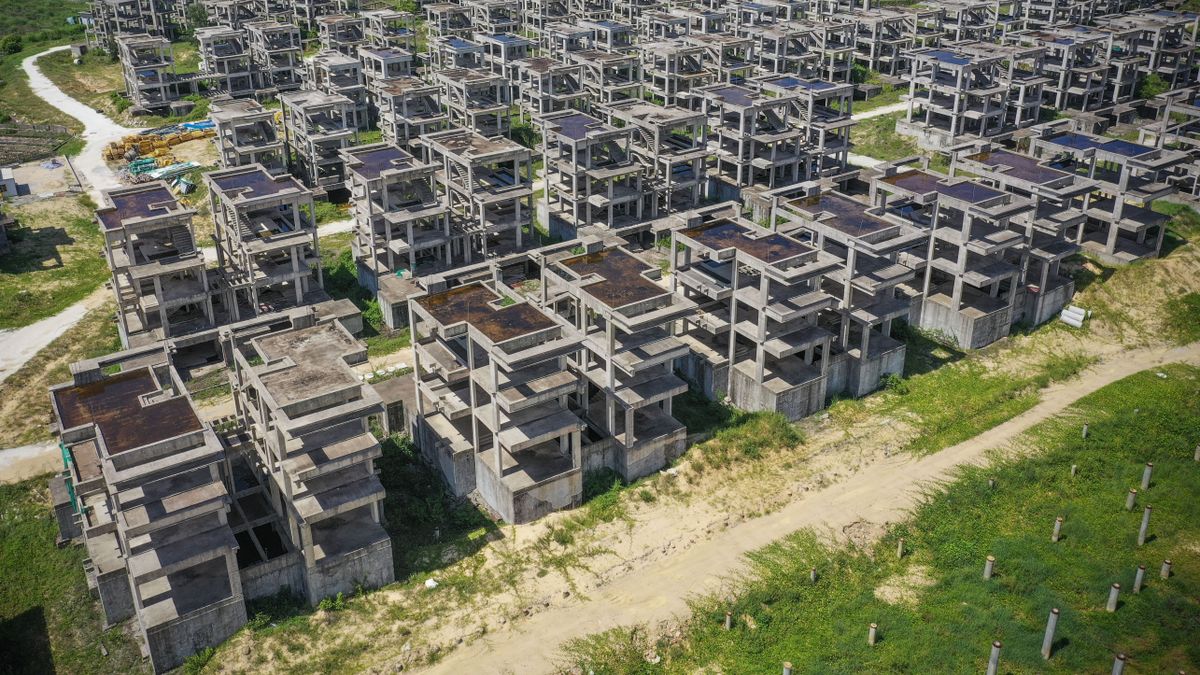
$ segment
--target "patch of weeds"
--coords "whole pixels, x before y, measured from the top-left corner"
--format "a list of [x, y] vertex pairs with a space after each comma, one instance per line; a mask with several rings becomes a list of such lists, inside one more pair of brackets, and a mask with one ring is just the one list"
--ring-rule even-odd
[[1190, 292], [1185, 294], [1168, 299], [1163, 308], [1163, 319], [1165, 335], [1174, 343], [1184, 345], [1200, 340], [1200, 293]]

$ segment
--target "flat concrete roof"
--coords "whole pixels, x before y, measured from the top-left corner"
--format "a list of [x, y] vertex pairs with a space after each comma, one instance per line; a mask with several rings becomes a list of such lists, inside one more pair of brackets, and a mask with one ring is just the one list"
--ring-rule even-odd
[[503, 308], [495, 305], [503, 299], [497, 293], [480, 283], [473, 283], [412, 300], [429, 313], [432, 318], [444, 326], [465, 323], [474, 327], [496, 344], [524, 335], [556, 327], [556, 322], [528, 303], [516, 303]]
[[643, 275], [653, 267], [618, 248], [610, 248], [565, 259], [559, 263], [582, 278], [594, 275], [601, 277], [599, 281], [588, 283], [583, 287], [586, 292], [611, 308], [619, 308], [668, 294], [668, 290], [651, 281]]
[[73, 385], [52, 391], [63, 429], [69, 429], [88, 424], [96, 425], [110, 454], [115, 454], [166, 440], [187, 433], [201, 430], [203, 426], [186, 398], [176, 397], [144, 405], [142, 396], [161, 391], [150, 369], [146, 367], [108, 376], [98, 382], [80, 385]]
[[294, 366], [260, 374], [260, 379], [277, 403], [284, 406], [360, 385], [360, 381], [344, 361], [344, 355], [363, 349], [354, 338], [331, 322], [263, 337], [254, 341], [268, 363], [288, 356]]
[[161, 182], [130, 188], [120, 188], [104, 192], [104, 198], [112, 207], [102, 207], [96, 211], [97, 217], [106, 230], [119, 230], [124, 222], [133, 218], [149, 218], [170, 216], [173, 212], [186, 212], [172, 192]]
[[811, 253], [816, 250], [795, 239], [772, 232], [755, 238], [746, 227], [732, 221], [724, 220], [682, 230], [682, 234], [706, 247], [714, 250], [735, 249], [767, 263], [775, 263]]

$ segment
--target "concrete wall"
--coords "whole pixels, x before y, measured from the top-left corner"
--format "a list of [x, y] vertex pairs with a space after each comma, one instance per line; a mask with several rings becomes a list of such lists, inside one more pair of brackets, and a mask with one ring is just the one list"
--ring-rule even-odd
[[582, 502], [583, 483], [583, 470], [576, 469], [558, 477], [513, 492], [477, 455], [476, 464], [477, 488], [480, 495], [488, 506], [498, 513], [505, 522], [519, 524], [533, 521], [555, 511], [579, 506]]
[[453, 453], [449, 449], [436, 447], [432, 440], [433, 435], [422, 421], [418, 421], [419, 445], [426, 460], [438, 468], [451, 492], [457, 497], [462, 497], [475, 490], [477, 485], [474, 452], [469, 450]]
[[866, 395], [879, 388], [881, 380], [889, 374], [903, 375], [906, 346], [901, 343], [896, 347], [870, 359], [848, 359], [848, 375], [846, 393], [856, 398]]
[[676, 366], [683, 377], [695, 385], [706, 398], [719, 401], [725, 397], [728, 380], [728, 365], [715, 367], [705, 359], [690, 351], [687, 355], [676, 361]]
[[1026, 321], [1032, 325], [1039, 325], [1055, 318], [1072, 299], [1075, 291], [1075, 284], [1073, 280], [1067, 280], [1062, 285], [1048, 289], [1041, 293], [1026, 293], [1024, 306], [1025, 310], [1024, 315]]
[[95, 587], [99, 596], [101, 607], [104, 613], [106, 627], [119, 623], [133, 616], [135, 612], [128, 574], [124, 567], [106, 574], [96, 574], [95, 579]]
[[923, 304], [918, 325], [923, 329], [939, 331], [953, 338], [960, 347], [970, 349], [982, 348], [1008, 335], [1011, 325], [1011, 312], [1007, 307], [977, 318], [969, 317], [938, 302], [926, 300]]
[[681, 429], [677, 432], [669, 435], [646, 443], [636, 442], [634, 448], [621, 453], [624, 460], [618, 470], [626, 481], [630, 482], [663, 469], [669, 462], [683, 453], [686, 448], [686, 429]]
[[298, 552], [294, 551], [240, 570], [240, 574], [243, 596], [247, 601], [274, 595], [286, 586], [296, 593], [301, 593], [305, 587], [304, 567], [303, 556]]
[[850, 364], [851, 358], [844, 351], [831, 355], [826, 374], [826, 393], [829, 398], [843, 394], [847, 394], [849, 388]]
[[247, 622], [245, 604], [240, 596], [235, 595], [222, 602], [161, 625], [149, 628], [144, 631], [152, 664], [157, 674], [179, 667], [191, 655], [207, 647], [215, 647], [238, 631]]
[[306, 579], [309, 602], [314, 606], [323, 599], [342, 593], [346, 595], [353, 594], [359, 585], [368, 588], [375, 588], [394, 582], [394, 572], [391, 543], [390, 539], [384, 539], [376, 543], [330, 561], [326, 561], [304, 570]]
[[777, 394], [735, 369], [731, 398], [733, 406], [744, 410], [778, 412], [784, 415], [790, 421], [796, 421], [823, 409], [825, 405], [825, 379], [821, 377], [803, 385], [792, 388]]

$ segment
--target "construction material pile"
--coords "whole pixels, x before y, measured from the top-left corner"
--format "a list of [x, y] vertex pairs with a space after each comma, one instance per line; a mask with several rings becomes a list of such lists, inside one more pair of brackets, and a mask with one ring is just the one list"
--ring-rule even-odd
[[147, 130], [135, 135], [127, 136], [106, 146], [102, 156], [109, 161], [132, 161], [138, 158], [168, 159], [157, 165], [164, 166], [175, 162], [170, 156], [170, 148], [188, 141], [208, 138], [215, 135], [215, 129], [212, 122], [206, 121], [173, 125]]

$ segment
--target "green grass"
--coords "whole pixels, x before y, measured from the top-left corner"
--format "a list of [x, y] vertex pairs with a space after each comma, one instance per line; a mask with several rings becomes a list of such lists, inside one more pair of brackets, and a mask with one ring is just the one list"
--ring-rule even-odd
[[86, 207], [72, 198], [58, 198], [52, 203], [37, 203], [11, 209], [10, 213], [18, 223], [8, 233], [13, 248], [0, 258], [0, 329], [22, 327], [57, 313], [87, 296], [108, 277], [107, 263], [100, 253], [103, 248], [103, 240]]
[[27, 39], [23, 49], [17, 53], [0, 57], [0, 123], [11, 120], [28, 124], [51, 124], [64, 126], [77, 134], [82, 131], [82, 125], [74, 118], [49, 104], [32, 92], [24, 71], [21, 67], [22, 60], [51, 47], [68, 42], [70, 38], [65, 37], [39, 42], [33, 42]]
[[367, 131], [360, 131], [358, 134], [358, 145], [363, 145], [377, 143], [382, 140], [382, 130], [369, 130]]
[[852, 152], [884, 161], [890, 161], [921, 154], [915, 142], [910, 138], [897, 134], [895, 130], [896, 122], [903, 113], [894, 113], [857, 121], [851, 130]]
[[[1021, 446], [1040, 450], [1031, 456], [1001, 461], [990, 467], [963, 467], [951, 483], [935, 489], [907, 521], [894, 526], [867, 550], [828, 547], [805, 530], [750, 555], [751, 572], [731, 599], [710, 596], [696, 600], [680, 640], [650, 638], [644, 629], [622, 628], [573, 642], [567, 647], [567, 664], [598, 675], [610, 673], [777, 672], [782, 661], [792, 661], [796, 672], [916, 672], [961, 673], [983, 671], [993, 639], [1003, 641], [1002, 672], [1042, 673], [1108, 672], [1116, 652], [1126, 652], [1137, 672], [1194, 672], [1200, 665], [1200, 643], [1195, 639], [1200, 613], [1200, 568], [1191, 563], [1200, 533], [1200, 476], [1191, 454], [1200, 437], [1200, 369], [1170, 365], [1165, 379], [1145, 371], [1082, 398], [1072, 413], [1035, 427]], [[1123, 510], [1125, 490], [1137, 484], [1145, 461], [1155, 462], [1154, 483], [1142, 503], [1152, 503], [1151, 539], [1141, 549], [1134, 545], [1142, 509]], [[1039, 653], [1046, 617], [1053, 606], [1061, 610], [1052, 659], [1046, 663]], [[903, 587], [918, 571], [930, 581], [907, 586], [915, 597], [909, 602], [886, 601], [874, 592], [881, 586]], [[1125, 586], [1117, 613], [1103, 611], [1110, 583]], [[1129, 591], [1137, 564], [1147, 566], [1146, 588], [1136, 595]], [[1064, 538], [1053, 545], [1048, 533], [1056, 516], [1065, 516]], [[996, 556], [996, 575], [988, 582], [981, 578], [984, 557]], [[1177, 561], [1170, 580], [1158, 579], [1162, 559]], [[867, 625], [879, 625], [879, 642], [872, 648], [866, 644]], [[726, 610], [736, 618], [733, 631], [720, 627]], [[897, 537], [905, 537], [906, 557], [896, 559]], [[1092, 429], [1086, 442], [1078, 431], [1083, 419]], [[816, 585], [808, 583], [808, 568], [819, 571]], [[662, 659], [655, 665], [645, 661], [650, 651]]]
[[[321, 238], [320, 244], [325, 290], [334, 299], [348, 298], [361, 310], [364, 326], [362, 338], [368, 349], [368, 357], [386, 356], [411, 345], [411, 338], [408, 328], [392, 332], [384, 322], [379, 303], [371, 293], [358, 284], [357, 270], [350, 244], [354, 233], [345, 233]], [[318, 214], [321, 209], [318, 201]]]
[[1169, 299], [1164, 307], [1165, 313], [1165, 327], [1167, 336], [1177, 344], [1184, 345], [1200, 340], [1200, 293], [1192, 292]]
[[19, 2], [4, 3], [4, 12], [0, 12], [0, 36], [17, 35], [31, 42], [43, 41], [57, 37], [82, 36], [82, 25], [72, 25], [67, 23], [68, 17], [75, 16], [90, 8], [90, 3], [80, 0], [23, 0]]
[[[91, 597], [82, 568], [87, 553], [83, 546], [55, 547], [57, 527], [51, 513], [45, 476], [12, 485], [0, 485], [0, 602], [0, 662], [5, 673], [128, 673], [148, 671], [137, 646], [121, 627], [104, 630], [97, 604]], [[105, 657], [100, 650], [102, 643], [109, 653]]]
[[689, 434], [708, 432], [728, 425], [738, 417], [738, 412], [731, 407], [709, 400], [701, 394], [690, 390], [674, 398], [672, 404], [672, 416], [686, 427]]
[[1040, 399], [1039, 390], [1050, 384], [1071, 378], [1095, 362], [1095, 358], [1078, 353], [1058, 354], [1046, 357], [1030, 376], [990, 371], [977, 360], [965, 359], [962, 352], [933, 335], [905, 326], [896, 335], [907, 342], [906, 378], [895, 383], [884, 395], [883, 412], [908, 417], [918, 433], [904, 448], [918, 455], [930, 454], [978, 435], [1032, 408]]

